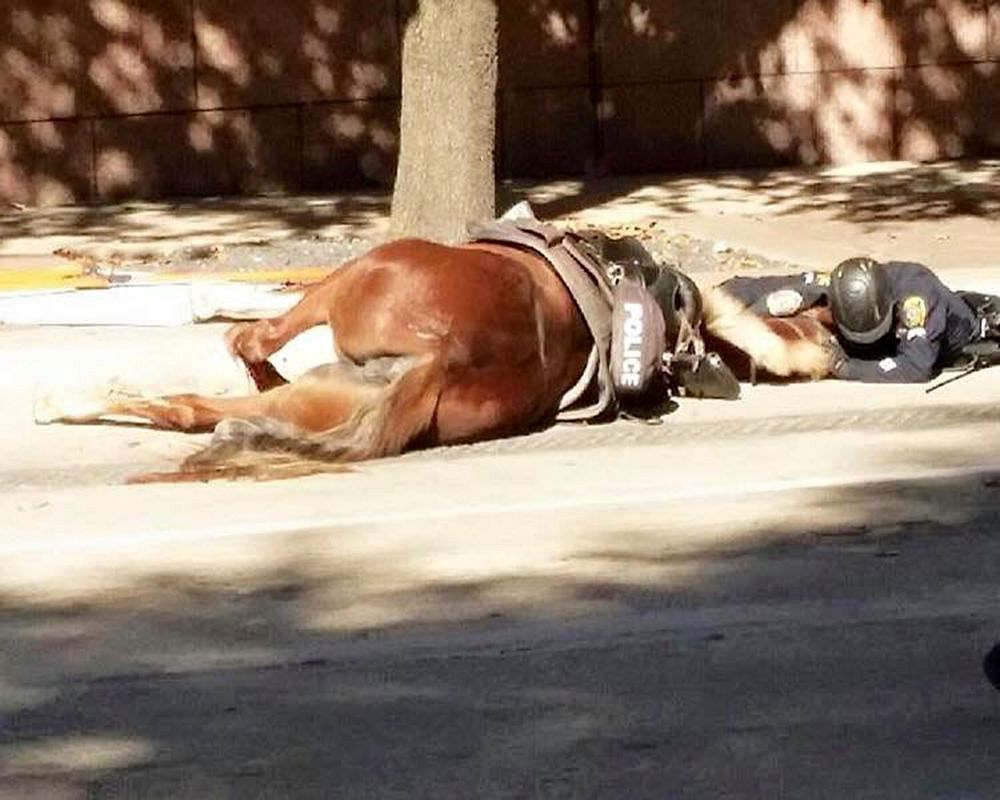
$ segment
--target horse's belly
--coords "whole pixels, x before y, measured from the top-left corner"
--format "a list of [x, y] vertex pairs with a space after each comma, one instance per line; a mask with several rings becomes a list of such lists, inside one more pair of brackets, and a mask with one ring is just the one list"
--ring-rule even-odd
[[547, 378], [545, 370], [541, 365], [496, 365], [498, 366], [454, 377], [444, 385], [439, 399], [435, 421], [435, 438], [437, 443], [444, 444], [483, 439], [520, 432], [535, 424], [554, 409], [561, 395]]

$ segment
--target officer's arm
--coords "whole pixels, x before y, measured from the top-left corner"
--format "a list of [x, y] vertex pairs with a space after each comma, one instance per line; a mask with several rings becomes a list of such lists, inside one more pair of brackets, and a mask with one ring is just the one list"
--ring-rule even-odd
[[768, 293], [758, 299], [748, 307], [751, 312], [760, 316], [782, 317], [793, 316], [818, 304], [826, 298], [826, 288], [814, 283], [805, 283], [803, 277], [799, 276], [795, 283]]
[[933, 377], [940, 348], [940, 342], [929, 340], [926, 335], [919, 335], [902, 341], [896, 355], [877, 361], [871, 361], [854, 358], [844, 358], [834, 368], [835, 377], [847, 380], [874, 383], [922, 383]]
[[748, 306], [748, 310], [752, 313], [758, 316], [772, 316], [771, 312], [768, 306], [768, 301], [773, 293], [769, 293], [764, 295]]

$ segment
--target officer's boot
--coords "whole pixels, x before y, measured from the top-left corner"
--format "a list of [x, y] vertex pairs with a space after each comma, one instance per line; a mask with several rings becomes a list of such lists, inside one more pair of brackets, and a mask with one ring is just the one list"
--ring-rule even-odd
[[959, 292], [960, 296], [976, 315], [980, 327], [979, 332], [979, 338], [996, 341], [1000, 341], [1000, 297], [993, 295], [974, 292]]

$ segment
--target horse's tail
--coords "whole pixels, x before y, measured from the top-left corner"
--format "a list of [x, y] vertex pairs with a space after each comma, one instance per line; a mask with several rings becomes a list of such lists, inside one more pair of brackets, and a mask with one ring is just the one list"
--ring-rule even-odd
[[746, 354], [754, 364], [772, 374], [781, 377], [804, 376], [816, 379], [828, 376], [831, 368], [831, 350], [823, 344], [831, 336], [819, 321], [812, 320], [806, 325], [805, 320], [778, 318], [769, 321], [749, 311], [743, 303], [722, 288], [715, 287], [704, 293], [704, 325], [707, 334], [732, 346]]
[[366, 393], [344, 422], [326, 431], [310, 432], [284, 421], [268, 418], [226, 419], [217, 426], [210, 444], [188, 457], [176, 472], [148, 473], [130, 478], [129, 483], [186, 482], [231, 479], [266, 480], [297, 477], [318, 473], [350, 471], [348, 463], [400, 454], [405, 447], [431, 428], [443, 386], [443, 373], [436, 358], [428, 356], [416, 362], [378, 391]]

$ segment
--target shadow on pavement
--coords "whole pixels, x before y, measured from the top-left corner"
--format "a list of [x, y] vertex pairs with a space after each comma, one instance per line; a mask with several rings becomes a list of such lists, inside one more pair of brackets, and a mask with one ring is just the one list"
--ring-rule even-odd
[[369, 236], [388, 214], [389, 196], [380, 194], [356, 195], [293, 198], [205, 199], [167, 203], [136, 203], [121, 205], [67, 207], [28, 210], [0, 216], [0, 242], [7, 242], [4, 255], [23, 255], [10, 250], [20, 241], [49, 238], [55, 245], [68, 238], [89, 248], [96, 246], [120, 250], [132, 258], [157, 256], [186, 244], [265, 241], [287, 237], [306, 237], [318, 235]]
[[[9, 597], [0, 618], [0, 796], [23, 797], [701, 797], [988, 797], [1000, 781], [997, 736], [1000, 708], [980, 669], [980, 658], [1000, 632], [1000, 608], [995, 604], [1000, 542], [995, 535], [1000, 495], [993, 478], [974, 477], [813, 491], [789, 523], [761, 523], [753, 504], [733, 504], [728, 516], [690, 508], [633, 528], [608, 527], [596, 541], [591, 536], [557, 568], [533, 574], [495, 571], [463, 580], [407, 580], [384, 555], [344, 561], [329, 569], [310, 551], [309, 536], [287, 535], [271, 570], [213, 580], [189, 574], [148, 574], [128, 593], [53, 607], [34, 607]], [[707, 546], [684, 536], [701, 517], [708, 529]]]
[[[710, 173], [672, 178], [642, 176], [608, 179], [580, 185], [579, 191], [569, 191], [534, 204], [536, 212], [542, 218], [560, 217], [612, 202], [624, 209], [634, 203], [659, 209], [663, 214], [680, 215], [699, 211], [707, 200], [744, 201], [753, 212], [784, 217], [808, 211], [824, 212], [830, 219], [856, 223], [891, 221], [925, 221], [964, 216], [991, 217], [1000, 212], [1000, 161], [915, 164], [887, 163], [876, 169], [769, 170]], [[531, 189], [523, 189], [523, 196], [531, 197]]]

